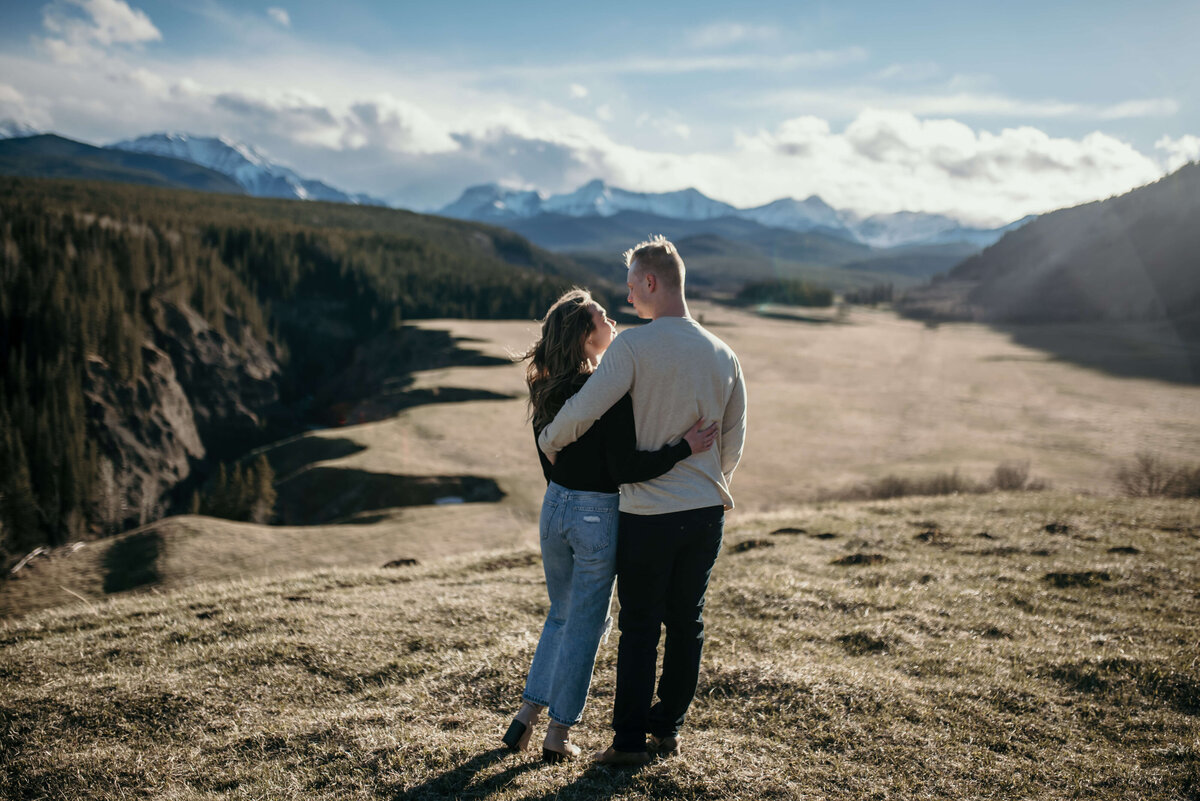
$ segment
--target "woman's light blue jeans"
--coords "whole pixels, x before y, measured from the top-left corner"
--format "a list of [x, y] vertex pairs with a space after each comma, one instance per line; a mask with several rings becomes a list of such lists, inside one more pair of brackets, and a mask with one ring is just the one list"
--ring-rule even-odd
[[521, 698], [526, 701], [548, 707], [551, 719], [563, 725], [573, 726], [580, 721], [586, 701], [600, 639], [611, 624], [609, 611], [613, 590], [617, 548], [618, 494], [569, 490], [551, 481], [545, 495], [540, 516], [540, 543], [550, 607]]

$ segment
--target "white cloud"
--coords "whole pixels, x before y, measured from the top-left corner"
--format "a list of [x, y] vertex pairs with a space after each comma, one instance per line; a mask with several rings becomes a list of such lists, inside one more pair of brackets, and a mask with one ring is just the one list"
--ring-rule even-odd
[[269, 7], [267, 11], [268, 16], [278, 24], [284, 27], [290, 27], [291, 23], [289, 13], [284, 9], [280, 7]]
[[1151, 98], [1131, 100], [1108, 104], [1098, 104], [1017, 98], [983, 92], [961, 91], [910, 93], [883, 91], [875, 88], [859, 86], [827, 90], [791, 90], [763, 93], [746, 97], [738, 101], [741, 106], [755, 108], [786, 108], [803, 109], [807, 112], [837, 116], [851, 116], [869, 108], [902, 111], [921, 116], [958, 116], [1003, 117], [1033, 119], [1080, 119], [1103, 120], [1175, 115], [1181, 106], [1173, 98]]
[[[578, 82], [580, 65], [554, 64], [547, 69], [559, 80], [553, 96], [474, 88], [483, 72], [412, 69], [413, 79], [393, 65], [356, 62], [352, 56], [317, 58], [284, 35], [259, 11], [253, 17], [279, 49], [238, 63], [218, 56], [175, 62], [132, 52], [152, 35], [105, 17], [98, 0], [64, 0], [48, 9], [46, 52], [61, 45], [65, 59], [89, 47], [100, 55], [82, 67], [0, 53], [0, 109], [35, 104], [40, 114], [19, 115], [45, 128], [91, 141], [110, 141], [166, 128], [229, 137], [255, 145], [298, 171], [352, 191], [368, 191], [416, 208], [435, 208], [452, 200], [465, 186], [489, 180], [562, 192], [598, 177], [633, 190], [664, 191], [694, 186], [712, 197], [746, 207], [788, 196], [820, 195], [835, 206], [871, 213], [906, 209], [966, 215], [980, 222], [997, 222], [1118, 193], [1161, 176], [1165, 165], [1200, 155], [1197, 138], [1164, 139], [1150, 156], [1104, 133], [1062, 139], [1030, 125], [988, 129], [961, 119], [1007, 117], [1029, 121], [1070, 117], [1098, 120], [1173, 113], [1179, 105], [1165, 98], [1136, 99], [1105, 105], [1019, 100], [988, 92], [986, 82], [947, 83], [945, 93], [889, 92], [862, 88], [792, 91], [755, 119], [780, 119], [779, 109], [790, 109], [782, 123], [741, 123], [745, 128], [722, 139], [690, 108], [683, 115], [659, 102], [639, 105], [600, 79], [611, 107]], [[814, 69], [866, 59], [861, 48], [795, 53], [782, 59], [759, 53], [696, 54], [683, 60], [644, 55], [640, 60], [602, 62], [595, 74], [760, 69], [768, 71]], [[529, 66], [500, 68], [499, 72], [528, 70], [544, 88], [545, 73]], [[726, 110], [725, 129], [752, 115]], [[137, 19], [131, 7], [111, 0], [105, 8], [123, 7]], [[618, 116], [634, 125], [606, 125]]]
[[1153, 99], [1127, 101], [1099, 108], [1098, 115], [1101, 119], [1120, 119], [1159, 116], [1172, 116], [1178, 113], [1180, 109], [1180, 103], [1172, 98], [1151, 98]]
[[82, 64], [98, 60], [105, 50], [115, 45], [135, 45], [162, 39], [162, 34], [144, 12], [133, 8], [122, 0], [56, 0], [43, 8], [43, 26], [50, 35], [38, 42], [55, 61], [66, 64]]
[[757, 191], [743, 194], [742, 202], [763, 202], [783, 194], [801, 197], [811, 192], [819, 194], [832, 204], [870, 212], [916, 210], [964, 215], [979, 222], [994, 223], [1120, 193], [1161, 176], [1161, 165], [1124, 142], [1097, 131], [1080, 139], [1054, 138], [1031, 126], [1004, 129], [997, 133], [974, 129], [958, 121], [946, 119], [926, 120], [905, 112], [869, 110], [858, 115], [841, 133], [834, 132], [825, 120], [813, 117], [796, 118], [771, 131], [742, 136], [730, 162], [740, 164]]
[[1200, 136], [1190, 135], [1184, 135], [1176, 139], [1166, 136], [1161, 137], [1155, 144], [1155, 148], [1167, 152], [1167, 170], [1173, 171], [1192, 161], [1200, 160]]
[[23, 93], [16, 88], [6, 83], [0, 83], [0, 121], [7, 123], [10, 130], [17, 130], [26, 131], [31, 130], [42, 131], [47, 129], [50, 118], [38, 104], [30, 101]]
[[711, 72], [785, 72], [836, 68], [865, 61], [870, 55], [864, 47], [853, 46], [844, 48], [794, 52], [783, 55], [764, 53], [659, 57], [622, 57], [599, 61], [566, 62], [533, 66], [496, 66], [488, 71], [490, 76], [542, 81], [551, 76], [572, 76], [583, 74], [598, 76], [641, 75], [672, 75]]
[[24, 103], [24, 97], [17, 89], [7, 84], [0, 83], [0, 104], [11, 105], [19, 105]]
[[717, 49], [744, 43], [769, 41], [776, 38], [779, 32], [775, 27], [749, 25], [733, 22], [716, 22], [687, 31], [684, 39], [695, 49]]
[[339, 120], [342, 131], [340, 146], [350, 148], [381, 147], [389, 151], [419, 154], [443, 152], [454, 149], [455, 144], [450, 130], [436, 121], [424, 110], [415, 104], [384, 94], [374, 98], [352, 104], [348, 113]]
[[919, 63], [902, 63], [892, 64], [875, 72], [872, 77], [876, 80], [885, 81], [914, 82], [930, 80], [941, 74], [942, 70], [935, 62], [921, 62]]

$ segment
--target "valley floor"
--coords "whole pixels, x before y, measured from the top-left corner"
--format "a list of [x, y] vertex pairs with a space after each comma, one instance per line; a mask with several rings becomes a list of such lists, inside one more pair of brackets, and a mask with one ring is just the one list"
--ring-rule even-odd
[[[1028, 463], [1031, 475], [1065, 492], [1112, 495], [1118, 468], [1146, 451], [1178, 464], [1200, 465], [1200, 386], [1124, 376], [1057, 360], [1046, 352], [1016, 343], [1017, 335], [974, 324], [925, 325], [882, 310], [853, 307], [847, 315], [744, 310], [696, 302], [692, 312], [738, 352], [747, 379], [750, 405], [746, 450], [732, 485], [737, 505], [730, 518], [798, 507], [863, 482], [954, 473], [982, 483], [1000, 463]], [[460, 348], [476, 353], [462, 365], [426, 370], [394, 383], [401, 387], [347, 408], [348, 425], [316, 431], [266, 450], [276, 472], [280, 507], [317, 525], [260, 526], [191, 516], [168, 518], [137, 531], [35, 560], [14, 580], [0, 582], [0, 616], [11, 616], [86, 599], [91, 604], [125, 591], [168, 591], [200, 581], [270, 576], [323, 568], [374, 568], [396, 559], [434, 560], [481, 550], [536, 546], [536, 520], [544, 486], [527, 417], [522, 369], [510, 359], [525, 350], [535, 337], [534, 322], [434, 320], [419, 325], [452, 334]], [[1070, 328], [1074, 348], [1089, 340], [1097, 363], [1125, 364], [1132, 357], [1126, 348]], [[1172, 350], [1155, 351], [1168, 369]], [[1054, 333], [1044, 326], [1036, 329], [1043, 341]]]

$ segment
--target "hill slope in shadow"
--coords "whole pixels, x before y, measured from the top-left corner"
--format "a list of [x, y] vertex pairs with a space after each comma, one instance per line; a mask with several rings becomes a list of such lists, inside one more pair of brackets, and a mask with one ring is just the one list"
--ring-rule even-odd
[[203, 166], [178, 159], [96, 147], [52, 134], [42, 134], [37, 136], [0, 140], [0, 174], [24, 177], [112, 181], [161, 187], [245, 195], [245, 190], [229, 177]]
[[[1163, 348], [1182, 348], [1188, 381], [1200, 380], [1200, 224], [1200, 163], [1192, 163], [1158, 181], [1124, 195], [1047, 214], [1007, 235], [979, 254], [965, 259], [942, 280], [908, 293], [897, 306], [901, 312], [919, 318], [983, 321], [1002, 325], [1022, 341], [1056, 351], [1053, 334], [1042, 330], [1032, 340], [1024, 339], [1023, 324], [1104, 324], [1111, 335], [1145, 340], [1145, 326], [1158, 327]], [[1062, 356], [1087, 363], [1086, 356], [1073, 346]], [[1130, 374], [1140, 374], [1134, 364]]]

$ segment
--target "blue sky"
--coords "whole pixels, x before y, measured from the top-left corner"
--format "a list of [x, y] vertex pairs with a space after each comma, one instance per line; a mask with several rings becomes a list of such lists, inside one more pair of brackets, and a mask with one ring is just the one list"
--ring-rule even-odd
[[254, 5], [208, 0], [37, 0], [0, 3], [0, 115], [97, 144], [166, 129], [250, 142], [275, 160], [348, 190], [369, 192], [410, 208], [431, 209], [453, 200], [467, 185], [492, 181], [551, 192], [566, 191], [597, 177], [631, 190], [664, 191], [690, 186], [740, 207], [817, 193], [834, 205], [867, 213], [906, 209], [950, 213], [975, 222], [997, 222], [1126, 191], [1200, 156], [1200, 52], [1191, 39], [1200, 27], [1200, 3], [1188, 2], [834, 3], [451, 3], [283, 2]]

